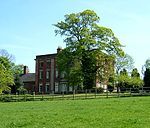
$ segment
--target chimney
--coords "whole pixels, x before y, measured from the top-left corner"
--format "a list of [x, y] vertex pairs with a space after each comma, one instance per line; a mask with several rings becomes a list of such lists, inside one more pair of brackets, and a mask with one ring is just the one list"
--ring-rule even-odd
[[62, 47], [60, 46], [58, 46], [57, 51], [58, 54], [62, 49]]
[[24, 66], [24, 74], [30, 73], [29, 72], [28, 67], [26, 66]]

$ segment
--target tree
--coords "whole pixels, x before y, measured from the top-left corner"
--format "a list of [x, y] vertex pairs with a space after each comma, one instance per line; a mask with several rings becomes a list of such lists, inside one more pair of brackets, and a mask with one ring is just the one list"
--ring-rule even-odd
[[144, 74], [144, 86], [146, 87], [150, 87], [150, 59], [147, 59], [142, 69], [142, 73]]
[[131, 78], [130, 85], [133, 87], [141, 87], [143, 85], [143, 81], [140, 77], [140, 74], [137, 69], [138, 68], [134, 68], [131, 73]]
[[[94, 84], [96, 74], [97, 74], [100, 64], [98, 66], [97, 62], [98, 62], [97, 56], [99, 55], [104, 57], [109, 56], [112, 58], [115, 56], [123, 54], [122, 46], [119, 41], [115, 36], [111, 29], [97, 25], [100, 19], [94, 11], [89, 10], [85, 10], [85, 11], [77, 13], [73, 13], [68, 15], [65, 15], [65, 20], [57, 23], [57, 24], [53, 25], [58, 28], [55, 31], [56, 35], [59, 34], [65, 37], [64, 42], [66, 43], [66, 47], [63, 51], [65, 52], [61, 52], [58, 54], [64, 54], [64, 55], [58, 55], [58, 66], [59, 70], [64, 69], [68, 68], [66, 72], [71, 75], [73, 74], [77, 74], [81, 76], [78, 76], [80, 82], [82, 81], [84, 87], [87, 88], [92, 88]], [[79, 65], [77, 70], [74, 71], [77, 73], [71, 72], [71, 68], [76, 65], [76, 63]], [[64, 66], [63, 62], [66, 61]], [[66, 53], [67, 55], [66, 57], [65, 55]], [[63, 58], [59, 57], [63, 56]], [[103, 62], [103, 66], [104, 68], [104, 64]], [[76, 79], [76, 77], [73, 78]]]
[[140, 75], [137, 69], [138, 68], [134, 68], [131, 73], [131, 77], [140, 77]]
[[118, 74], [121, 70], [126, 69], [128, 73], [129, 72], [134, 68], [134, 61], [132, 57], [130, 55], [126, 54], [122, 56], [117, 56], [116, 59], [115, 68], [116, 66], [116, 73]]
[[144, 74], [146, 70], [146, 69], [150, 69], [150, 58], [146, 60], [144, 65], [142, 67], [142, 73], [144, 76]]
[[16, 93], [18, 89], [19, 88], [24, 85], [23, 84], [23, 83], [21, 79], [21, 75], [23, 74], [24, 70], [24, 65], [23, 64], [15, 65], [13, 62], [12, 64], [12, 68], [11, 66], [14, 78], [14, 84], [15, 85], [11, 86], [11, 93]]
[[14, 80], [13, 73], [11, 69], [11, 63], [10, 62], [6, 57], [0, 56], [0, 93], [2, 93], [2, 91], [10, 90], [10, 87], [9, 86], [14, 84]]
[[0, 49], [0, 56], [6, 57], [10, 62], [14, 61], [15, 59], [15, 57], [11, 54], [8, 53], [7, 50], [3, 49]]
[[132, 90], [136, 91], [132, 88], [136, 88], [141, 87], [143, 85], [143, 81], [140, 77], [140, 73], [139, 75], [137, 68], [134, 68], [132, 71], [131, 75], [130, 77], [126, 69], [123, 69], [122, 72], [121, 70], [119, 75], [118, 73], [117, 80], [118, 81], [117, 88], [118, 86], [123, 93], [126, 89], [127, 88], [131, 88], [133, 89]]
[[150, 87], [150, 68], [146, 68], [146, 70], [144, 74], [144, 86], [146, 87]]
[[124, 88], [128, 87], [129, 83], [128, 85], [129, 79], [130, 79], [126, 69], [122, 69], [124, 70], [120, 71], [120, 73], [117, 78], [118, 84], [117, 86], [120, 87]]
[[24, 65], [15, 65], [14, 61], [13, 63], [14, 57], [14, 56], [8, 53], [6, 50], [2, 49], [1, 51], [0, 49], [0, 60], [1, 70], [0, 68], [1, 75], [0, 80], [1, 86], [0, 84], [1, 91], [8, 90], [12, 89], [11, 90], [11, 92], [15, 93], [19, 87], [23, 85], [23, 84], [20, 78], [20, 75], [24, 73], [23, 72]]

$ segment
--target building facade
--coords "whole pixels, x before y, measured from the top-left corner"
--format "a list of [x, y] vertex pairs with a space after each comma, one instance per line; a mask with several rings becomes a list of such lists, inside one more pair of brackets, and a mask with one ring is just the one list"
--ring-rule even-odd
[[56, 64], [56, 60], [57, 54], [58, 53], [61, 49], [62, 48], [58, 47], [57, 51], [58, 52], [53, 54], [40, 55], [36, 56], [36, 60], [35, 58], [36, 63], [36, 67], [35, 80], [36, 80], [35, 83], [35, 92], [38, 93], [45, 93], [43, 94], [50, 93], [60, 93], [66, 91], [67, 91], [68, 88], [66, 86], [66, 82], [63, 78], [63, 76], [60, 76], [60, 75], [57, 68]]
[[[51, 54], [41, 55], [37, 55], [35, 60], [36, 62], [35, 80], [35, 92], [38, 93], [45, 93], [43, 94], [50, 93], [56, 93], [69, 92], [73, 91], [73, 88], [71, 86], [67, 86], [67, 82], [64, 78], [64, 74], [59, 74], [56, 63], [57, 55], [62, 49], [59, 47], [58, 46], [57, 53]], [[111, 58], [107, 55], [106, 54], [105, 58], [101, 59], [103, 57], [100, 57], [100, 61], [101, 60], [99, 64], [104, 66], [103, 67], [103, 69], [99, 69], [100, 72], [102, 71], [102, 73], [100, 73], [102, 76], [103, 77], [110, 77], [109, 71], [112, 70], [113, 73], [114, 69], [114, 61], [110, 59]], [[97, 73], [95, 81], [95, 86], [93, 86], [98, 88], [101, 87], [105, 89], [107, 88], [108, 81], [107, 80], [103, 81], [99, 80], [98, 75]], [[97, 57], [99, 60], [98, 56]]]

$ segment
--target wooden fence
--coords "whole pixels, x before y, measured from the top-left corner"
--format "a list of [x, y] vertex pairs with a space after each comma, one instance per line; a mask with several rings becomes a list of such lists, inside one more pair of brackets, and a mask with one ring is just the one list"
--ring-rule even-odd
[[13, 102], [30, 101], [41, 101], [50, 100], [48, 101], [57, 100], [70, 100], [87, 99], [105, 98], [125, 97], [138, 96], [149, 96], [150, 94], [150, 88], [146, 88], [142, 87], [143, 88], [122, 88], [110, 90], [111, 89], [99, 89], [81, 90], [75, 90], [71, 92], [68, 93], [64, 92], [60, 93], [62, 94], [56, 94], [52, 93], [48, 94], [35, 95], [35, 93], [32, 94], [34, 95], [28, 94], [21, 95], [15, 94], [17, 95], [5, 94], [1, 94], [0, 97], [0, 101], [3, 102]]

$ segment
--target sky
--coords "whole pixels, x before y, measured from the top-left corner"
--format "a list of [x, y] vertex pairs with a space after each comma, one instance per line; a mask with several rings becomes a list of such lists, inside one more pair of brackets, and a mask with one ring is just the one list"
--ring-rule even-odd
[[142, 66], [145, 62], [150, 56], [150, 44], [149, 40], [150, 30], [150, 1], [148, 0], [0, 0], [0, 49], [6, 49], [10, 54], [14, 55], [16, 64], [23, 64], [29, 67], [30, 72], [35, 72], [35, 61], [36, 55], [42, 55], [46, 54], [55, 53], [58, 46], [66, 47], [64, 42], [63, 44], [63, 38], [60, 36], [56, 36], [54, 31], [56, 28], [52, 25], [64, 19], [64, 15], [72, 13], [77, 13], [89, 9], [95, 11], [100, 18], [100, 25], [106, 27], [111, 28], [120, 41], [125, 47], [122, 49], [133, 58], [135, 63], [134, 65], [141, 73]]

